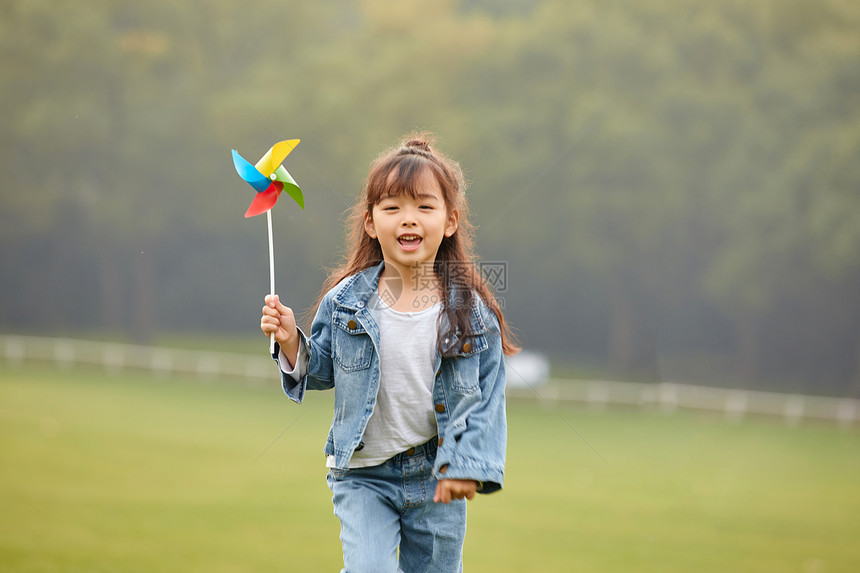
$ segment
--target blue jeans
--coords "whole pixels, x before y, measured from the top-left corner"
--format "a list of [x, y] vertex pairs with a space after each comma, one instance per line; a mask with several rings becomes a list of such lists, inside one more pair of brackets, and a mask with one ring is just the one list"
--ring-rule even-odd
[[449, 504], [433, 503], [436, 481], [431, 472], [435, 460], [437, 440], [435, 439], [397, 455], [378, 466], [345, 470], [331, 469], [326, 480], [333, 493], [334, 512], [340, 520], [344, 562], [342, 573], [416, 573], [420, 572], [457, 573], [462, 572], [462, 552], [466, 526], [466, 500], [454, 500]]

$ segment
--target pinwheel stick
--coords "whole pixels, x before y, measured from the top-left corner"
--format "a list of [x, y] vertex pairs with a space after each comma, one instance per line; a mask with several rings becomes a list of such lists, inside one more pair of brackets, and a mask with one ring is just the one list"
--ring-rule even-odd
[[[275, 295], [275, 278], [274, 255], [273, 230], [271, 209], [266, 212], [267, 216], [268, 230], [269, 259], [270, 273], [270, 294]], [[274, 332], [270, 337], [270, 354], [274, 354], [275, 340]]]

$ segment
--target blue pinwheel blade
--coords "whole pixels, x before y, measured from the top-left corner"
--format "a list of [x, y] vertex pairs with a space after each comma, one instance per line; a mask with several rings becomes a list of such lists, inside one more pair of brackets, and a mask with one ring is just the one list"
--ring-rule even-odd
[[259, 193], [265, 191], [271, 183], [269, 179], [263, 175], [251, 164], [239, 155], [236, 150], [232, 150], [233, 160], [235, 168], [240, 177], [248, 183]]

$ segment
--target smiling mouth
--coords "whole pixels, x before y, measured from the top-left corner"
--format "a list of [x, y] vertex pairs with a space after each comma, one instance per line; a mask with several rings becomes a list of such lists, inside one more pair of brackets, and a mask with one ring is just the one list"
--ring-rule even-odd
[[398, 237], [397, 241], [404, 249], [409, 251], [417, 249], [422, 241], [421, 236], [409, 234]]

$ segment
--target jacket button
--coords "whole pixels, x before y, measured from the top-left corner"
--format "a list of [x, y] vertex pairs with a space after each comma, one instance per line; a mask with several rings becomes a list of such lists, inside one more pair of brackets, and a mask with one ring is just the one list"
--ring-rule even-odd
[[445, 412], [445, 408], [444, 404], [441, 403], [437, 403], [435, 406], [435, 411], [439, 413], [443, 413]]
[[441, 447], [443, 445], [444, 439], [443, 437], [439, 437], [438, 442], [438, 446]]
[[468, 353], [471, 349], [471, 347], [470, 343], [467, 342], [463, 344], [462, 350], [464, 353]]
[[440, 466], [439, 473], [441, 474], [445, 474], [447, 470], [447, 464]]
[[415, 448], [410, 448], [405, 452], [407, 456], [413, 456], [415, 453]]
[[355, 330], [357, 326], [356, 322], [353, 320], [349, 320], [347, 324], [347, 327], [351, 330]]

